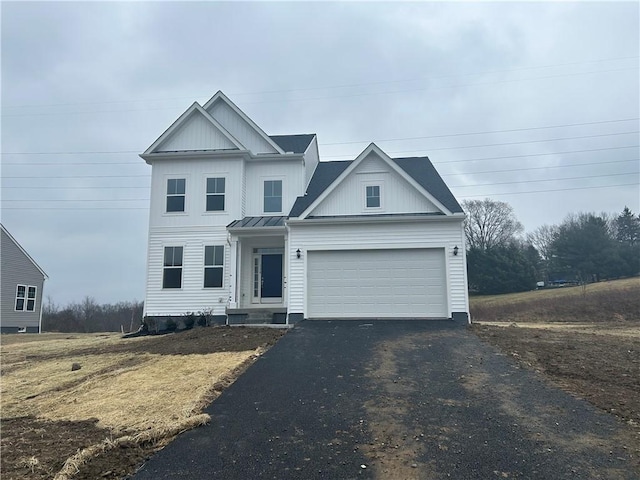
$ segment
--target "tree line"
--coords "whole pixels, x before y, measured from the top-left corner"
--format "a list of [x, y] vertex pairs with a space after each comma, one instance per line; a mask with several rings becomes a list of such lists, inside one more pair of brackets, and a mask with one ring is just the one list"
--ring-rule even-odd
[[143, 302], [134, 301], [128, 302], [120, 302], [113, 304], [99, 304], [91, 297], [87, 296], [80, 303], [71, 303], [63, 307], [57, 306], [49, 296], [43, 306], [42, 319], [42, 332], [72, 332], [87, 333], [117, 331], [123, 331], [127, 332], [137, 330], [141, 323], [143, 312]]
[[573, 213], [569, 215], [558, 225], [543, 225], [525, 235], [523, 226], [517, 219], [511, 206], [505, 202], [484, 199], [461, 202], [467, 216], [465, 223], [469, 291], [481, 294], [496, 294], [532, 290], [542, 281], [544, 285], [568, 283], [582, 284], [608, 279], [640, 275], [640, 215], [636, 215], [626, 206], [620, 214]]

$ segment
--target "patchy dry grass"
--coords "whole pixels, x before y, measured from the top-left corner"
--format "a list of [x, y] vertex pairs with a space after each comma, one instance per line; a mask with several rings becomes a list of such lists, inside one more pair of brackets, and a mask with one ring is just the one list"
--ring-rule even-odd
[[510, 322], [584, 322], [586, 318], [589, 323], [602, 321], [611, 322], [640, 321], [640, 277], [627, 279], [591, 284], [585, 286], [567, 287], [505, 295], [475, 296], [470, 298], [471, 321]]
[[[282, 331], [267, 329], [216, 328], [212, 327], [158, 337], [143, 337], [124, 340], [117, 334], [66, 335], [56, 334], [2, 336], [0, 355], [2, 369], [0, 389], [2, 425], [2, 477], [71, 479], [88, 460], [123, 445], [144, 445], [156, 448], [164, 444], [179, 432], [207, 422], [209, 417], [201, 412], [244, 368], [282, 335]], [[44, 439], [64, 433], [59, 429], [76, 430], [81, 429], [92, 430], [91, 444], [77, 444], [76, 453], [69, 458], [55, 459], [56, 451], [48, 453], [49, 448], [24, 448], [24, 438], [37, 442], [36, 428]], [[79, 478], [94, 478], [101, 476], [99, 471], [89, 471]], [[21, 443], [20, 452], [11, 457], [16, 445], [13, 441]], [[20, 434], [6, 430], [14, 425], [22, 430]], [[72, 364], [78, 364], [80, 369], [72, 369]], [[36, 426], [29, 430], [29, 421]], [[102, 441], [95, 441], [103, 433]]]

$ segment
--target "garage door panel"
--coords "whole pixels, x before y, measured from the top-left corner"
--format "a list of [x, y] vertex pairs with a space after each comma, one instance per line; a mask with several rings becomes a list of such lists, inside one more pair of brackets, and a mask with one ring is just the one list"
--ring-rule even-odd
[[308, 251], [308, 270], [307, 290], [308, 300], [308, 314], [309, 318], [330, 317], [423, 317], [442, 318], [448, 316], [444, 254], [444, 249], [428, 249], [392, 250]]

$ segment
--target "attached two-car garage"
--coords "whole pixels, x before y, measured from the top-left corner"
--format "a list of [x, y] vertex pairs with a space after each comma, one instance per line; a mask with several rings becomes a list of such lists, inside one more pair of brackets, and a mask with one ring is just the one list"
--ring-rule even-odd
[[446, 318], [450, 316], [447, 298], [445, 255], [443, 248], [399, 249], [308, 251], [307, 266], [307, 318]]

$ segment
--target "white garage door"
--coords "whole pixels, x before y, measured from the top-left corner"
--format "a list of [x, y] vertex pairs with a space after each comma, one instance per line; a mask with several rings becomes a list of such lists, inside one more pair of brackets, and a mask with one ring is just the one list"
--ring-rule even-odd
[[308, 318], [391, 318], [395, 317], [448, 318], [444, 249], [403, 249], [399, 250], [308, 251]]

